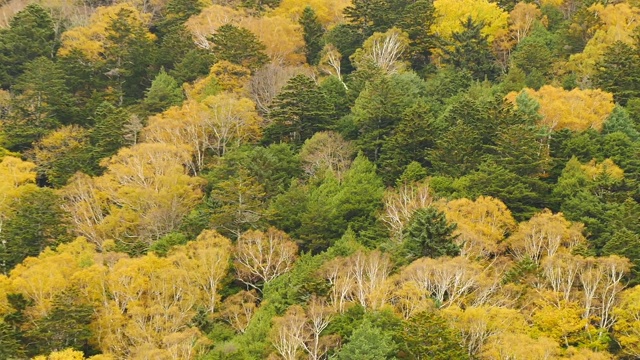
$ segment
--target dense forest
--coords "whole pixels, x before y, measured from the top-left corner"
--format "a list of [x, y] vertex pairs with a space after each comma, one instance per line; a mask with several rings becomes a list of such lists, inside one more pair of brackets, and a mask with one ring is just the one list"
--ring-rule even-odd
[[350, 0], [123, 0], [43, 1], [1, 0], [0, 19], [0, 359], [76, 360], [157, 359], [383, 360], [396, 359], [607, 360], [640, 359], [640, 4], [637, 0]]

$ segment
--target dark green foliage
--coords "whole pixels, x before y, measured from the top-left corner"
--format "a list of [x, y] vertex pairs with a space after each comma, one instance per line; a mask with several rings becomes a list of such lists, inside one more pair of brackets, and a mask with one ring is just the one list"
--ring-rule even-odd
[[184, 98], [183, 92], [181, 88], [174, 78], [169, 75], [162, 69], [156, 76], [150, 87], [146, 92], [142, 104], [146, 112], [153, 114], [161, 112], [172, 106], [176, 106], [181, 104]]
[[26, 322], [26, 317], [24, 312], [31, 303], [22, 294], [16, 293], [9, 293], [6, 298], [11, 310], [4, 316], [4, 321], [0, 321], [0, 350], [0, 355], [6, 356], [5, 359], [21, 359], [26, 358], [26, 340], [23, 328]]
[[333, 109], [326, 94], [318, 87], [312, 79], [304, 75], [297, 75], [289, 80], [286, 85], [274, 100], [270, 108], [269, 117], [273, 123], [265, 131], [264, 142], [288, 142], [300, 146], [317, 132], [332, 129]]
[[195, 80], [199, 77], [207, 75], [211, 67], [215, 62], [215, 55], [212, 54], [202, 49], [196, 48], [188, 51], [180, 61], [175, 63], [174, 68], [168, 73], [174, 77], [179, 84], [187, 82], [191, 82]]
[[418, 182], [426, 178], [427, 174], [427, 170], [418, 162], [412, 161], [405, 169], [401, 176], [397, 179], [396, 183], [397, 187], [403, 184], [408, 184]]
[[211, 49], [215, 57], [219, 61], [224, 60], [247, 68], [252, 70], [256, 70], [268, 62], [268, 58], [263, 51], [267, 48], [249, 30], [229, 24], [226, 24], [217, 29], [216, 33], [211, 36], [212, 47]]
[[391, 18], [394, 14], [389, 12], [389, 2], [384, 0], [354, 0], [351, 5], [344, 10], [345, 17], [356, 30], [365, 38], [369, 37], [375, 32], [384, 32], [394, 25]]
[[361, 46], [365, 39], [365, 37], [359, 33], [355, 28], [346, 24], [339, 24], [334, 27], [325, 34], [325, 42], [334, 45], [342, 56], [341, 63], [341, 68], [343, 73], [348, 74], [353, 71], [354, 68], [349, 60], [350, 56]]
[[424, 166], [428, 166], [426, 159], [429, 150], [434, 147], [439, 133], [442, 131], [442, 125], [436, 120], [427, 104], [423, 101], [419, 101], [405, 111], [400, 122], [393, 131], [393, 135], [386, 139], [382, 147], [380, 159], [380, 172], [386, 184], [392, 184], [398, 177], [409, 163], [414, 162]]
[[[174, 30], [174, 28], [180, 26], [192, 16], [200, 13], [203, 7], [202, 3], [196, 0], [170, 0], [167, 4], [165, 10], [164, 18], [158, 22], [158, 28], [160, 28], [163, 34]], [[188, 41], [184, 41], [184, 43], [189, 43]]]
[[107, 102], [103, 102], [96, 110], [93, 119], [94, 125], [90, 133], [90, 140], [92, 147], [91, 157], [93, 160], [93, 165], [96, 172], [100, 172], [99, 162], [103, 159], [112, 156], [122, 147], [127, 143], [125, 136], [125, 126], [129, 120], [130, 114], [122, 108], [118, 108]]
[[26, 64], [39, 57], [43, 57], [52, 58], [56, 50], [56, 36], [53, 22], [51, 18], [50, 13], [38, 4], [30, 4], [12, 18], [10, 22], [10, 27], [0, 31], [0, 85], [5, 89], [14, 84], [16, 77], [22, 73]]
[[[192, 36], [184, 24], [176, 24], [167, 29], [161, 38], [155, 54], [155, 66], [163, 67], [169, 71], [171, 71], [184, 61], [186, 56], [191, 52], [199, 50], [199, 49], [192, 41], [184, 41]], [[200, 52], [204, 54], [209, 54], [207, 51], [200, 49]]]
[[610, 116], [606, 120], [603, 127], [603, 133], [608, 134], [620, 132], [626, 135], [630, 140], [635, 141], [640, 140], [640, 132], [635, 128], [634, 124], [629, 115], [626, 109], [618, 105], [617, 104]]
[[487, 79], [492, 80], [496, 78], [498, 74], [495, 57], [492, 53], [486, 36], [482, 35], [481, 31], [483, 27], [482, 23], [475, 23], [470, 16], [463, 23], [463, 30], [459, 32], [452, 34], [453, 41], [448, 45], [453, 47], [453, 49], [446, 47], [442, 48], [445, 54], [445, 63], [449, 64], [459, 69], [463, 69], [469, 71], [474, 79], [482, 80]]
[[337, 356], [338, 360], [384, 360], [389, 359], [396, 350], [397, 346], [393, 340], [391, 335], [385, 334], [383, 330], [372, 325], [370, 321], [365, 320], [360, 327], [353, 331], [348, 343], [343, 346]]
[[326, 95], [327, 99], [332, 107], [332, 110], [335, 118], [338, 119], [350, 113], [350, 107], [355, 99], [349, 99], [348, 92], [341, 80], [334, 76], [329, 76], [320, 83], [320, 90]]
[[80, 292], [76, 289], [67, 289], [54, 297], [51, 309], [47, 315], [37, 321], [33, 328], [26, 332], [25, 336], [27, 337], [29, 345], [27, 352], [32, 356], [40, 354], [45, 354], [63, 349], [71, 348], [75, 350], [80, 350], [90, 354], [95, 352], [89, 344], [89, 340], [92, 335], [90, 324], [93, 319], [94, 311], [92, 307], [82, 303], [82, 297]]
[[470, 126], [459, 121], [436, 140], [435, 148], [428, 153], [428, 159], [434, 168], [438, 173], [456, 177], [466, 174], [475, 169], [481, 163], [482, 149], [482, 139], [480, 134]]
[[382, 148], [386, 140], [401, 120], [403, 112], [417, 102], [424, 92], [424, 82], [412, 73], [377, 78], [368, 83], [358, 97], [352, 110], [353, 120], [359, 129], [359, 137], [357, 143], [366, 156], [376, 162], [380, 159]]
[[340, 191], [337, 196], [334, 206], [334, 210], [352, 229], [357, 234], [362, 231], [370, 228], [374, 224], [377, 211], [382, 208], [382, 199], [384, 188], [381, 179], [376, 175], [376, 166], [360, 153], [353, 162], [350, 169], [345, 175]]
[[280, 4], [281, 0], [241, 0], [241, 5], [247, 8], [258, 11], [264, 11], [268, 9], [272, 9], [276, 8]]
[[6, 134], [4, 146], [11, 150], [19, 151], [27, 149], [36, 141], [62, 124], [69, 124], [74, 122], [74, 107], [67, 87], [65, 83], [65, 75], [55, 63], [48, 58], [40, 57], [24, 65], [24, 73], [17, 79], [13, 89], [17, 96], [13, 99], [14, 110], [7, 117], [3, 124], [3, 130]]
[[640, 96], [640, 85], [637, 80], [640, 76], [640, 59], [638, 56], [637, 51], [630, 46], [618, 40], [605, 51], [604, 56], [596, 65], [597, 72], [594, 81], [595, 85], [605, 91], [613, 93], [615, 101], [625, 106], [628, 100]]
[[183, 245], [187, 243], [189, 239], [183, 234], [178, 232], [172, 232], [162, 237], [151, 245], [149, 251], [154, 253], [160, 256], [166, 256], [172, 248], [176, 246]]
[[420, 72], [426, 68], [429, 64], [429, 59], [431, 55], [431, 49], [436, 48], [438, 41], [435, 36], [428, 31], [435, 22], [435, 10], [431, 1], [425, 0], [418, 0], [409, 4], [405, 9], [403, 14], [397, 21], [396, 26], [408, 34], [410, 42], [409, 45], [409, 57], [413, 69]]
[[446, 320], [435, 312], [427, 311], [414, 315], [408, 320], [403, 322], [403, 328], [402, 332], [399, 336], [401, 340], [401, 348], [398, 358], [410, 360], [460, 360], [469, 359], [467, 352], [460, 344], [457, 334], [449, 327]]
[[5, 359], [14, 359], [23, 358], [24, 356], [23, 352], [21, 348], [21, 339], [19, 338], [19, 334], [13, 326], [5, 322], [0, 321], [0, 358]]
[[532, 36], [526, 38], [520, 42], [511, 57], [512, 65], [523, 71], [526, 75], [525, 85], [530, 88], [538, 89], [545, 84], [550, 72], [553, 59], [553, 55], [542, 38], [538, 36]]
[[617, 255], [625, 257], [629, 259], [634, 267], [631, 270], [631, 282], [629, 286], [637, 285], [640, 281], [640, 235], [624, 227], [622, 227], [613, 233], [612, 238], [602, 247], [602, 254], [606, 256], [611, 255]]
[[59, 188], [67, 184], [68, 180], [79, 171], [90, 174], [95, 173], [96, 166], [92, 158], [92, 148], [88, 143], [86, 136], [77, 139], [78, 143], [72, 146], [68, 146], [66, 141], [62, 141], [66, 144], [61, 145], [66, 147], [65, 151], [61, 151], [59, 155], [53, 158], [51, 162], [43, 164], [39, 164], [38, 169], [38, 181], [54, 187]]
[[266, 198], [270, 199], [286, 191], [290, 185], [292, 180], [300, 176], [302, 172], [299, 158], [295, 152], [289, 144], [273, 144], [266, 147], [243, 147], [232, 150], [226, 153], [221, 162], [207, 177], [214, 183], [228, 177], [232, 177], [241, 169], [247, 170], [249, 175], [255, 178], [265, 191]]
[[443, 256], [457, 256], [460, 251], [459, 247], [454, 243], [456, 236], [452, 234], [458, 226], [454, 223], [449, 223], [442, 212], [433, 207], [419, 209], [413, 214], [409, 223], [403, 233], [403, 252], [407, 262], [411, 262], [417, 258], [426, 257], [435, 258]]
[[336, 207], [338, 205], [336, 200], [340, 193], [341, 189], [339, 182], [334, 176], [327, 174], [325, 178], [319, 186], [311, 191], [308, 197], [304, 211], [298, 215], [299, 217], [300, 226], [298, 230], [294, 232], [297, 238], [301, 240], [301, 248], [306, 251], [318, 252], [324, 250], [340, 237], [347, 228], [346, 221], [341, 215]]
[[10, 208], [15, 209], [3, 225], [2, 233], [0, 233], [0, 265], [5, 274], [28, 256], [37, 256], [46, 246], [54, 246], [59, 243], [69, 241], [70, 237], [65, 219], [66, 215], [60, 207], [61, 199], [53, 190], [46, 188], [29, 187], [17, 198], [10, 204]]
[[153, 62], [153, 42], [146, 34], [146, 29], [140, 26], [133, 19], [135, 15], [132, 10], [123, 8], [118, 13], [107, 28], [106, 40], [113, 45], [106, 48], [103, 56], [105, 60], [102, 71], [107, 76], [109, 85], [116, 90], [118, 105], [129, 104], [142, 97], [144, 90], [148, 88], [150, 84], [149, 70]]
[[265, 190], [267, 199], [270, 199], [287, 190], [290, 185], [292, 180], [301, 176], [302, 172], [299, 158], [290, 145], [286, 144], [273, 144], [267, 147], [255, 147], [248, 152], [244, 161], [246, 167], [256, 178]]
[[511, 211], [516, 220], [521, 221], [531, 217], [539, 209], [544, 207], [545, 199], [542, 195], [548, 193], [549, 189], [547, 185], [536, 179], [527, 177], [520, 176], [498, 165], [492, 161], [488, 161], [482, 163], [477, 170], [460, 179], [457, 185], [463, 189], [460, 194], [463, 197], [467, 197], [474, 198], [481, 195], [491, 196], [499, 199], [504, 202]]
[[432, 107], [432, 111], [437, 114], [443, 112], [446, 106], [447, 100], [460, 93], [468, 89], [471, 85], [473, 81], [472, 77], [469, 71], [456, 69], [450, 66], [449, 66], [438, 69], [436, 73], [427, 79], [425, 83], [426, 89], [426, 98], [429, 99], [428, 105]]
[[544, 150], [545, 145], [539, 129], [534, 126], [522, 125], [513, 125], [503, 129], [496, 137], [494, 150], [496, 154], [492, 157], [498, 165], [520, 176], [534, 176], [542, 174], [546, 167], [546, 163], [541, 155]]
[[527, 86], [526, 81], [526, 74], [520, 68], [513, 66], [509, 68], [508, 73], [503, 77], [502, 84], [502, 88], [505, 93], [508, 93], [514, 91], [519, 92]]
[[69, 55], [59, 58], [56, 63], [64, 72], [66, 79], [66, 84], [76, 103], [76, 109], [79, 121], [85, 121], [90, 118], [97, 107], [104, 101], [116, 102], [118, 99], [114, 98], [114, 94], [108, 88], [108, 77], [103, 73], [107, 72], [101, 67], [85, 58], [81, 51], [77, 49], [73, 49]]
[[303, 36], [305, 43], [305, 53], [308, 65], [317, 65], [320, 55], [320, 53], [324, 45], [322, 39], [324, 35], [324, 30], [316, 15], [314, 10], [308, 5], [304, 10], [300, 19], [299, 22], [303, 30]]
[[638, 181], [640, 178], [640, 142], [634, 142], [625, 134], [621, 132], [616, 132], [606, 135], [602, 138], [601, 149], [603, 157], [611, 158], [614, 162], [624, 170], [626, 179]]
[[273, 214], [270, 221], [273, 226], [289, 234], [293, 234], [295, 238], [301, 238], [301, 234], [302, 215], [307, 211], [308, 203], [310, 197], [309, 190], [309, 186], [303, 185], [298, 180], [293, 180], [291, 185], [286, 192], [274, 198], [270, 205], [270, 209]]

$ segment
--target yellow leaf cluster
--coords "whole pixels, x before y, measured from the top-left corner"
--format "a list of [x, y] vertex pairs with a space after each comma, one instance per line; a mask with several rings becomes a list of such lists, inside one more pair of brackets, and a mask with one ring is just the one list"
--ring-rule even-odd
[[195, 43], [203, 48], [209, 48], [208, 37], [215, 33], [218, 28], [226, 24], [231, 24], [245, 28], [253, 33], [266, 47], [266, 53], [272, 61], [278, 63], [283, 62], [289, 65], [297, 65], [305, 63], [305, 57], [303, 52], [304, 42], [301, 26], [286, 15], [281, 15], [273, 13], [269, 16], [261, 17], [255, 17], [248, 14], [244, 11], [218, 5], [213, 5], [206, 8], [199, 14], [189, 19], [186, 24], [193, 36]]
[[200, 188], [203, 182], [199, 179], [188, 175], [185, 166], [190, 158], [188, 150], [164, 143], [141, 143], [129, 148], [123, 148], [112, 158], [103, 160], [102, 165], [108, 169], [104, 175], [93, 179], [81, 174], [74, 177], [62, 191], [65, 202], [64, 207], [71, 214], [77, 233], [85, 237], [102, 249], [106, 240], [115, 240], [125, 244], [133, 242], [151, 243], [176, 228], [184, 217], [201, 198]]
[[83, 352], [71, 349], [67, 349], [60, 351], [55, 351], [46, 356], [41, 355], [36, 357], [32, 360], [86, 360], [114, 360], [114, 358], [109, 355], [100, 354], [89, 358], [85, 358]]
[[434, 33], [446, 39], [450, 39], [452, 34], [462, 30], [462, 22], [471, 17], [476, 23], [483, 22], [484, 26], [482, 34], [487, 36], [490, 44], [500, 32], [504, 32], [508, 26], [509, 15], [498, 6], [497, 3], [486, 0], [436, 0], [433, 2], [435, 9], [436, 21], [431, 30]]
[[309, 6], [313, 9], [320, 23], [327, 29], [344, 21], [343, 10], [351, 4], [351, 2], [347, 0], [310, 0], [306, 1], [296, 0], [283, 0], [278, 7], [266, 16], [274, 15], [279, 16], [285, 16], [289, 18], [294, 22], [298, 22], [305, 8]]
[[545, 256], [553, 256], [558, 252], [570, 250], [586, 241], [582, 233], [583, 225], [579, 223], [572, 223], [565, 219], [562, 213], [558, 213], [554, 214], [550, 211], [546, 209], [535, 215], [529, 220], [518, 225], [518, 229], [506, 240], [510, 249], [516, 259], [523, 260], [528, 258], [538, 263]]
[[633, 44], [633, 34], [640, 21], [640, 8], [632, 6], [624, 2], [605, 5], [597, 3], [587, 9], [598, 19], [598, 24], [589, 30], [594, 33], [593, 37], [588, 41], [582, 53], [575, 54], [570, 57], [568, 65], [570, 69], [576, 72], [582, 76], [588, 76], [593, 74], [595, 70], [595, 65], [605, 54], [607, 48], [618, 40], [628, 44]]
[[106, 48], [110, 46], [108, 38], [110, 29], [114, 20], [122, 13], [127, 13], [127, 19], [132, 27], [144, 29], [143, 34], [150, 40], [155, 40], [155, 35], [151, 34], [147, 29], [149, 23], [151, 19], [151, 14], [142, 14], [134, 7], [127, 3], [123, 3], [107, 7], [99, 7], [91, 17], [88, 25], [73, 28], [63, 33], [61, 41], [61, 46], [58, 52], [58, 56], [67, 56], [74, 50], [80, 51], [88, 60], [96, 62], [101, 60]]
[[640, 357], [640, 285], [623, 292], [620, 304], [615, 308], [614, 312], [617, 317], [617, 322], [614, 326], [614, 331], [616, 338], [622, 346], [626, 354], [632, 357]]
[[[107, 253], [97, 254], [94, 246], [81, 237], [54, 250], [46, 249], [38, 258], [28, 258], [14, 269], [8, 277], [0, 276], [0, 295], [1, 315], [8, 311], [5, 294], [17, 291], [33, 304], [24, 312], [30, 322], [40, 319], [48, 314], [53, 298], [67, 289], [72, 288], [79, 290], [83, 301], [95, 307], [96, 315], [91, 325], [97, 345], [106, 354], [94, 359], [129, 358], [158, 358], [194, 359], [198, 354], [198, 348], [204, 341], [199, 331], [190, 324], [197, 307], [202, 305], [211, 315], [219, 302], [218, 291], [229, 266], [232, 247], [231, 242], [212, 231], [204, 231], [196, 240], [184, 246], [175, 248], [165, 259], [152, 254], [133, 259], [121, 254]], [[81, 352], [63, 350], [37, 359], [84, 359]]]
[[[548, 85], [545, 85], [537, 91], [528, 88], [524, 90], [530, 96], [537, 100], [541, 106], [539, 111], [542, 116], [541, 125], [545, 126], [552, 130], [556, 130], [567, 129], [575, 131], [584, 131], [591, 128], [601, 130], [604, 122], [611, 113], [615, 107], [612, 94], [598, 89], [593, 90], [589, 89], [582, 90], [577, 88], [568, 91], [561, 88]], [[512, 92], [505, 97], [515, 104], [515, 99], [518, 93]]]
[[610, 159], [606, 159], [599, 163], [594, 159], [588, 163], [581, 166], [582, 169], [587, 176], [591, 180], [596, 180], [600, 176], [604, 174], [615, 180], [624, 180], [624, 171], [618, 166]]
[[198, 174], [205, 165], [205, 157], [209, 151], [213, 151], [216, 155], [222, 156], [230, 148], [260, 139], [261, 133], [261, 119], [256, 112], [255, 105], [251, 100], [227, 92], [206, 97], [200, 103], [189, 99], [180, 107], [172, 107], [163, 113], [150, 118], [148, 126], [144, 129], [143, 134], [145, 141], [156, 144], [169, 144], [178, 148], [187, 150], [190, 155], [184, 162], [193, 174]]
[[442, 206], [448, 221], [457, 223], [456, 233], [458, 237], [456, 241], [461, 249], [461, 255], [470, 258], [487, 258], [498, 253], [500, 249], [500, 244], [506, 234], [515, 228], [516, 223], [506, 205], [496, 198], [482, 196], [474, 201], [467, 199], [458, 199], [450, 201]]

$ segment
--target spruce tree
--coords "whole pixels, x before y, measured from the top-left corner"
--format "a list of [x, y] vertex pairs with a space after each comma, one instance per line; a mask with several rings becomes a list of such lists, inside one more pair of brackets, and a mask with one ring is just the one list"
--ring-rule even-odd
[[30, 61], [40, 57], [53, 58], [56, 50], [56, 36], [53, 22], [51, 18], [50, 13], [38, 4], [30, 4], [12, 18], [8, 29], [0, 30], [0, 86], [6, 89], [11, 85], [15, 83], [16, 77], [22, 73], [26, 64]]
[[125, 125], [129, 119], [129, 115], [127, 111], [121, 108], [117, 108], [108, 102], [103, 102], [96, 110], [93, 117], [94, 125], [90, 133], [90, 142], [92, 146], [91, 155], [96, 173], [100, 172], [99, 162], [103, 159], [112, 156], [122, 147], [126, 144], [125, 133]]
[[162, 68], [161, 70], [153, 81], [150, 88], [146, 92], [146, 96], [142, 103], [143, 106], [146, 111], [152, 114], [161, 112], [172, 106], [176, 106], [181, 104], [184, 98], [182, 90], [174, 78], [169, 75]]
[[304, 75], [298, 75], [290, 79], [272, 103], [268, 117], [272, 123], [265, 129], [264, 142], [275, 142], [284, 141], [300, 146], [317, 132], [332, 129], [333, 109], [326, 94], [318, 87], [312, 79]]
[[636, 141], [640, 139], [640, 134], [634, 126], [634, 124], [625, 108], [618, 105], [617, 104], [605, 122], [603, 128], [603, 133], [607, 134], [611, 134], [616, 132], [620, 132], [628, 136], [632, 141]]
[[412, 360], [420, 360], [424, 359], [437, 360], [462, 360], [469, 359], [466, 349], [461, 346], [455, 331], [451, 329], [444, 318], [435, 312], [430, 311], [426, 311], [414, 315], [404, 322], [404, 326], [403, 331], [400, 336], [402, 343], [401, 352], [404, 354], [403, 359]]
[[453, 242], [457, 236], [453, 234], [457, 227], [456, 223], [449, 223], [446, 219], [444, 213], [433, 207], [429, 207], [418, 210], [413, 214], [409, 223], [403, 233], [403, 251], [408, 263], [420, 257], [426, 257], [435, 258], [443, 256], [457, 256], [460, 252], [460, 248]]
[[338, 360], [384, 360], [392, 358], [397, 348], [397, 345], [390, 334], [386, 334], [383, 330], [377, 327], [373, 326], [369, 320], [365, 320], [360, 327], [353, 331], [348, 343], [343, 346], [337, 356]]
[[256, 37], [253, 33], [246, 29], [229, 24], [226, 24], [217, 29], [216, 33], [211, 36], [212, 48], [211, 50], [218, 61], [223, 60], [245, 67], [252, 70], [256, 70], [269, 61], [268, 57], [264, 52], [266, 48]]
[[469, 71], [475, 80], [482, 80], [487, 79], [492, 80], [496, 78], [498, 74], [498, 70], [495, 62], [495, 58], [491, 51], [487, 37], [481, 33], [483, 27], [483, 23], [476, 23], [470, 16], [462, 23], [463, 29], [459, 32], [454, 33], [450, 45], [454, 48], [446, 47], [443, 48], [445, 55], [445, 63], [449, 64], [459, 69], [464, 69]]
[[324, 34], [324, 30], [316, 15], [315, 11], [309, 5], [304, 10], [300, 19], [299, 22], [302, 27], [305, 44], [305, 53], [308, 64], [317, 66], [323, 46], [322, 38]]
[[594, 77], [594, 85], [605, 91], [613, 93], [615, 101], [624, 106], [631, 99], [640, 97], [640, 85], [637, 80], [640, 78], [640, 58], [634, 48], [622, 41], [618, 41], [607, 48], [602, 59], [598, 61], [595, 67], [597, 71]]

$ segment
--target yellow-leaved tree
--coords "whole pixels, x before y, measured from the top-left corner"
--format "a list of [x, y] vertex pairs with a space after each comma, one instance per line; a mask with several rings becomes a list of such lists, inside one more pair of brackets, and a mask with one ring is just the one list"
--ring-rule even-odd
[[614, 333], [616, 338], [622, 347], [622, 351], [626, 354], [632, 357], [640, 357], [640, 285], [622, 292], [622, 299], [619, 305], [614, 309], [614, 313], [617, 318], [617, 322], [614, 326]]
[[73, 28], [65, 32], [62, 36], [61, 45], [58, 51], [58, 55], [63, 57], [69, 55], [74, 51], [79, 51], [88, 60], [94, 62], [103, 61], [105, 56], [109, 53], [110, 48], [117, 46], [112, 40], [113, 30], [112, 26], [115, 20], [119, 17], [123, 17], [133, 29], [137, 29], [137, 31], [130, 31], [129, 36], [133, 37], [137, 36], [150, 41], [155, 40], [156, 36], [149, 32], [147, 28], [151, 18], [151, 14], [142, 14], [134, 7], [127, 3], [122, 3], [117, 5], [106, 7], [99, 7], [91, 17], [87, 25]]
[[577, 246], [586, 242], [582, 233], [583, 225], [579, 223], [572, 223], [565, 219], [562, 213], [553, 214], [550, 210], [545, 210], [533, 216], [530, 220], [520, 223], [516, 231], [507, 239], [507, 243], [511, 252], [518, 261], [529, 259], [539, 264], [543, 257], [551, 257], [562, 251], [570, 251]]
[[149, 125], [143, 130], [143, 137], [148, 143], [163, 144], [170, 144], [178, 148], [185, 148], [192, 154], [186, 165], [192, 174], [197, 174], [204, 168], [206, 155], [223, 156], [229, 148], [258, 140], [261, 134], [261, 119], [256, 112], [255, 105], [251, 100], [227, 92], [206, 97], [200, 103], [190, 99], [180, 107], [173, 107], [161, 114], [151, 117], [148, 121]]
[[508, 13], [501, 9], [497, 3], [486, 0], [435, 0], [433, 3], [435, 10], [436, 20], [431, 29], [432, 32], [446, 39], [451, 39], [452, 34], [463, 30], [462, 22], [466, 20], [470, 17], [475, 22], [484, 24], [482, 34], [487, 36], [490, 43], [502, 32], [508, 28], [508, 21], [509, 17]]
[[297, 0], [283, 0], [268, 16], [272, 14], [278, 16], [285, 16], [297, 23], [301, 16], [304, 9], [308, 6], [312, 8], [316, 14], [320, 23], [327, 29], [344, 21], [343, 10], [352, 3], [347, 0], [309, 0], [305, 1]]
[[[528, 88], [524, 90], [527, 94], [538, 101], [540, 105], [539, 111], [542, 119], [539, 125], [545, 126], [552, 131], [567, 129], [575, 131], [583, 131], [592, 128], [597, 130], [601, 130], [604, 122], [612, 112], [615, 105], [613, 101], [613, 94], [596, 89], [587, 89], [583, 90], [576, 88], [569, 91], [563, 89], [563, 88], [546, 85], [536, 91]], [[518, 94], [514, 92], [508, 94], [506, 98], [515, 104], [515, 100]]]
[[582, 78], [587, 78], [595, 72], [595, 65], [605, 54], [607, 48], [618, 40], [631, 45], [633, 42], [633, 34], [640, 21], [640, 8], [625, 2], [604, 5], [598, 2], [587, 9], [598, 20], [597, 24], [589, 30], [594, 35], [587, 43], [583, 51], [570, 57], [568, 64], [568, 68], [574, 71]]
[[287, 15], [281, 15], [273, 13], [269, 16], [258, 17], [252, 16], [243, 10], [237, 10], [232, 8], [214, 4], [204, 9], [201, 13], [190, 18], [186, 25], [191, 32], [195, 43], [202, 48], [207, 49], [211, 47], [208, 38], [224, 25], [229, 24], [248, 29], [262, 43], [266, 46], [265, 52], [273, 63], [285, 63], [289, 65], [297, 65], [305, 63], [305, 57], [303, 52], [304, 42], [301, 26]]
[[78, 234], [84, 236], [102, 248], [106, 240], [113, 240], [126, 248], [130, 246], [149, 246], [154, 241], [175, 229], [180, 224], [182, 219], [200, 200], [202, 180], [188, 175], [185, 165], [190, 159], [189, 151], [166, 143], [140, 143], [130, 148], [121, 149], [118, 154], [101, 162], [107, 169], [104, 175], [94, 179], [82, 174], [73, 178], [68, 186], [63, 189], [64, 206], [71, 216]]
[[516, 223], [506, 205], [499, 200], [491, 197], [481, 196], [474, 201], [465, 198], [450, 201], [441, 207], [449, 222], [455, 222], [457, 226], [456, 232], [457, 236], [456, 241], [461, 250], [461, 255], [468, 258], [488, 258], [502, 251], [502, 242], [506, 234], [515, 229]]
[[10, 156], [4, 156], [0, 161], [0, 234], [2, 233], [3, 225], [5, 221], [9, 218], [13, 210], [11, 204], [13, 199], [18, 198], [25, 187], [34, 187], [36, 176], [35, 170], [36, 165], [30, 162], [24, 161], [16, 157]]

